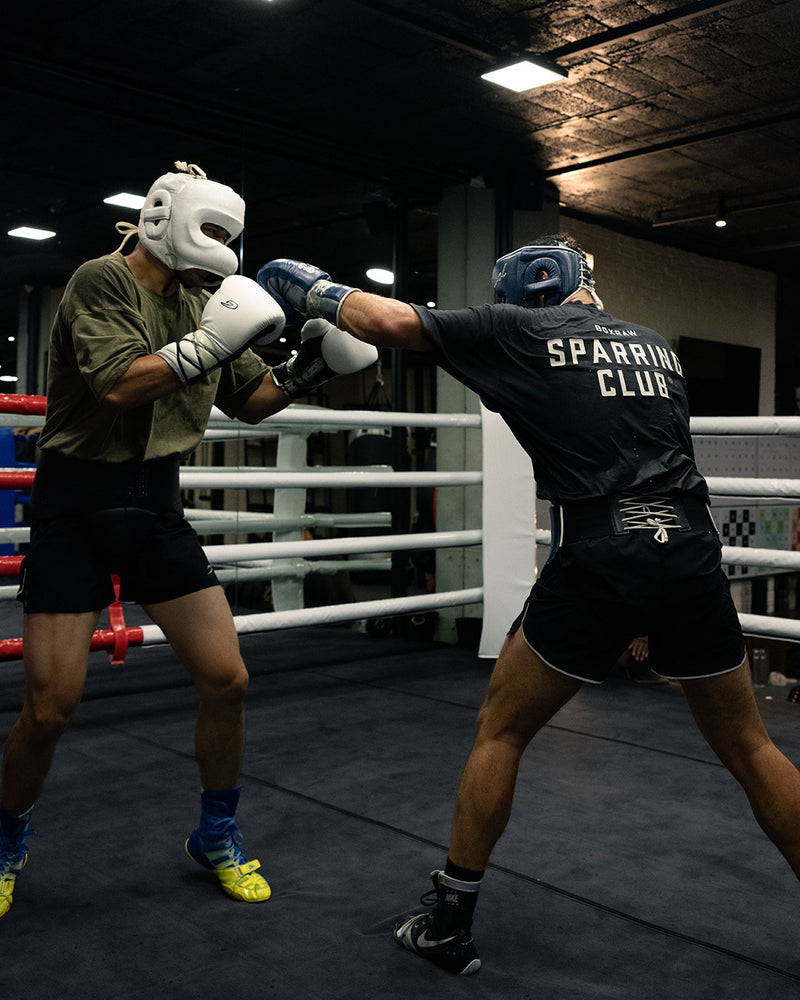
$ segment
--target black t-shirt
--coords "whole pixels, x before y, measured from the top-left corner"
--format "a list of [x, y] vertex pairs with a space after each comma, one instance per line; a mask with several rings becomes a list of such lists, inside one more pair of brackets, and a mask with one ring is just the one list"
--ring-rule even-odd
[[655, 331], [616, 318], [592, 305], [576, 303], [537, 310], [502, 304], [455, 310], [434, 311], [415, 305], [426, 335], [436, 349], [437, 364], [479, 395], [488, 408], [500, 414], [532, 461], [538, 495], [554, 503], [624, 493], [651, 495], [687, 490], [707, 500], [707, 485], [695, 466], [690, 430], [686, 387], [679, 361], [664, 339]]

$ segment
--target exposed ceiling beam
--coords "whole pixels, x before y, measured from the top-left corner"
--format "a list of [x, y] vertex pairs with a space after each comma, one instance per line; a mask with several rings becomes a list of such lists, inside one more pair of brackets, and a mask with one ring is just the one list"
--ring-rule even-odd
[[[529, 44], [519, 46], [518, 54], [528, 53], [552, 60], [593, 50], [613, 42], [636, 38], [648, 33], [657, 27], [680, 24], [701, 14], [726, 8], [744, 0], [697, 0], [681, 7], [632, 22], [547, 51], [542, 51]], [[434, 22], [413, 17], [379, 0], [349, 0], [353, 4], [367, 9], [412, 31], [466, 52], [486, 61], [495, 61], [508, 53], [508, 46], [500, 46], [490, 49], [476, 40], [456, 35], [450, 29], [446, 32]]]
[[752, 131], [800, 118], [800, 107], [785, 112], [692, 134], [684, 134], [671, 139], [642, 146], [619, 150], [613, 153], [580, 162], [555, 167], [545, 171], [546, 178], [554, 177], [609, 164], [636, 157], [682, 148], [711, 140]]
[[556, 59], [597, 49], [611, 43], [633, 39], [648, 33], [655, 28], [667, 25], [674, 26], [689, 20], [701, 14], [719, 10], [742, 2], [742, 0], [698, 0], [696, 2], [617, 27], [539, 54], [550, 59]]

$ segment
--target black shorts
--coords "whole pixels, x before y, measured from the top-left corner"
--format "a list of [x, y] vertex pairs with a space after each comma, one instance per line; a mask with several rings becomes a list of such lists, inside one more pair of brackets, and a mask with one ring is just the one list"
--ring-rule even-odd
[[32, 524], [30, 548], [22, 563], [20, 587], [17, 597], [27, 613], [76, 613], [102, 610], [115, 600], [111, 577], [112, 572], [120, 577], [120, 600], [145, 605], [174, 599], [216, 585], [218, 581], [205, 555], [197, 535], [185, 519], [173, 511], [158, 513], [135, 509], [118, 509], [110, 511], [95, 511], [88, 515], [62, 515]]
[[735, 670], [744, 662], [745, 650], [741, 627], [721, 563], [719, 537], [708, 512], [706, 524], [696, 515], [686, 528], [668, 531], [666, 540], [658, 541], [655, 530], [637, 530], [569, 540], [560, 545], [542, 570], [519, 617], [511, 627], [512, 635], [521, 625], [526, 642], [543, 661], [560, 672], [593, 683], [602, 683], [634, 637], [649, 636], [649, 664], [659, 675], [676, 680], [711, 676]]

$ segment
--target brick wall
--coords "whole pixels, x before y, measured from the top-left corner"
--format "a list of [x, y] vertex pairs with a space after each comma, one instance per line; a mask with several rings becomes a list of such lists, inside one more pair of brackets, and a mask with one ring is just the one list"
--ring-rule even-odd
[[560, 227], [574, 236], [587, 252], [594, 255], [597, 290], [609, 312], [658, 330], [676, 350], [679, 336], [687, 336], [761, 348], [761, 369], [759, 413], [767, 416], [774, 412], [775, 371], [775, 276], [767, 272], [620, 235], [597, 226], [563, 218]]

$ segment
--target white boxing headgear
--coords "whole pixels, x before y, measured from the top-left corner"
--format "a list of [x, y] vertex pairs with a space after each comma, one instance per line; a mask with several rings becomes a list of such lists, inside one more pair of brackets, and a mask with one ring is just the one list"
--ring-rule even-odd
[[232, 249], [202, 232], [201, 225], [208, 223], [221, 227], [230, 234], [229, 243], [241, 234], [244, 224], [245, 203], [232, 188], [207, 178], [204, 172], [195, 165], [176, 161], [177, 173], [168, 173], [158, 178], [150, 188], [141, 211], [138, 229], [139, 241], [157, 258], [175, 271], [199, 267], [222, 279], [238, 271], [238, 257]]

